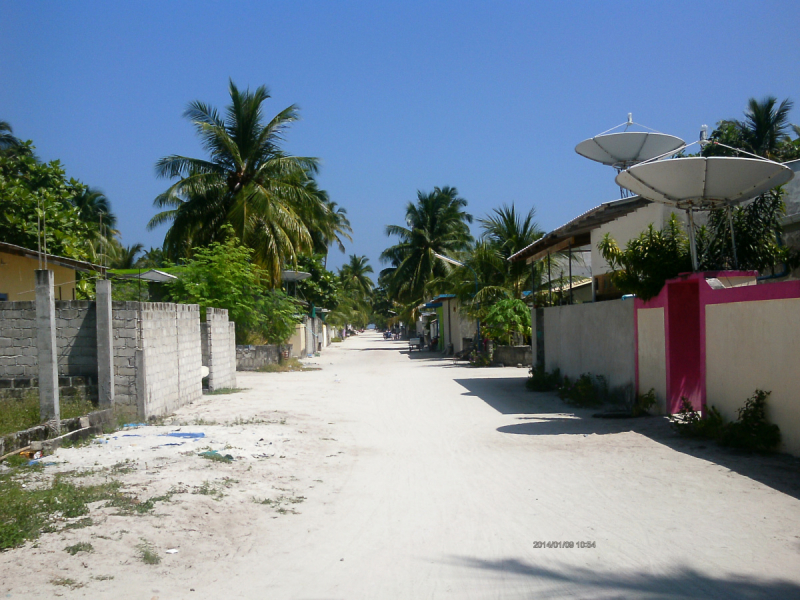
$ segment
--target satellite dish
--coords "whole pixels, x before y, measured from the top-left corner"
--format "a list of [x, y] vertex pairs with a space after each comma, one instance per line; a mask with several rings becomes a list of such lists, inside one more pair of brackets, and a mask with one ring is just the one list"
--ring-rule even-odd
[[575, 148], [576, 153], [592, 160], [620, 169], [625, 169], [633, 165], [673, 152], [677, 151], [685, 146], [685, 142], [680, 138], [662, 133], [650, 132], [626, 132], [599, 135], [579, 143]]
[[777, 186], [785, 184], [795, 176], [790, 168], [775, 162], [750, 158], [726, 157], [693, 157], [652, 162], [633, 166], [619, 173], [616, 179], [617, 184], [647, 199], [684, 209], [693, 208], [710, 208], [738, 203], [757, 196]]
[[285, 281], [295, 281], [293, 282], [301, 281], [310, 277], [311, 277], [311, 274], [307, 272], [296, 271], [292, 270], [284, 270], [281, 272], [282, 280]]
[[[645, 198], [686, 210], [689, 218], [689, 235], [693, 269], [697, 271], [698, 265], [693, 215], [694, 209], [705, 209], [727, 206], [732, 239], [733, 235], [733, 224], [730, 209], [732, 205], [757, 196], [789, 181], [794, 177], [794, 172], [784, 165], [765, 159], [730, 157], [694, 157], [650, 162], [633, 166], [619, 173], [615, 180], [619, 185]], [[734, 263], [736, 263], [735, 241], [733, 239]]]

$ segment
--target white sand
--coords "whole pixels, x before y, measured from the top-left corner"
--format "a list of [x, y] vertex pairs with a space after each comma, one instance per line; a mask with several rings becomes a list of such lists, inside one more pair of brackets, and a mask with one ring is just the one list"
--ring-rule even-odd
[[[173, 490], [180, 491], [145, 516], [113, 516], [114, 508], [94, 508], [92, 527], [43, 535], [38, 541], [0, 555], [0, 593], [6, 597], [169, 598], [370, 599], [477, 598], [800, 598], [800, 478], [796, 459], [741, 456], [672, 437], [662, 419], [603, 421], [573, 412], [552, 396], [524, 391], [525, 369], [473, 369], [423, 353], [405, 354], [405, 345], [367, 334], [332, 347], [316, 360], [321, 371], [281, 374], [239, 373], [240, 394], [207, 397], [179, 411], [170, 424], [121, 432], [87, 448], [58, 451], [46, 471], [109, 467], [129, 459], [136, 469], [116, 477], [143, 500]], [[153, 544], [163, 561], [157, 565], [142, 564], [135, 548], [144, 539]], [[536, 541], [595, 542], [596, 548], [533, 548]], [[235, 457], [232, 464], [212, 462], [196, 455], [207, 447]], [[91, 542], [96, 551], [69, 556], [63, 547], [81, 541]], [[206, 433], [202, 440], [182, 440], [159, 435], [176, 430]], [[49, 583], [56, 578], [69, 578], [84, 586], [75, 590]], [[220, 499], [197, 493], [204, 484], [224, 494]]]

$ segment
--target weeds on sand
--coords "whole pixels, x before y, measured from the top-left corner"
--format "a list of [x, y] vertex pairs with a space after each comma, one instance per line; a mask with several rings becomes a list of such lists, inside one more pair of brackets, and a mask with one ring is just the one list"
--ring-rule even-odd
[[245, 390], [246, 388], [227, 387], [225, 388], [219, 388], [212, 391], [206, 391], [204, 395], [223, 395], [237, 393]]
[[307, 499], [303, 496], [288, 496], [284, 495], [274, 499], [266, 498], [260, 500], [254, 497], [252, 499], [253, 502], [259, 504], [269, 506], [275, 509], [280, 514], [288, 514], [286, 513], [298, 514], [293, 508], [287, 508], [286, 505], [293, 505], [301, 503]]
[[263, 366], [258, 369], [259, 372], [270, 373], [298, 372], [322, 370], [318, 367], [310, 367], [305, 365], [296, 358], [290, 358], [285, 360], [284, 360], [277, 364], [268, 364]]
[[138, 551], [140, 560], [146, 564], [153, 565], [159, 564], [161, 562], [161, 558], [156, 551], [155, 547], [143, 538], [141, 543], [137, 545], [137, 551]]
[[85, 584], [77, 582], [75, 580], [68, 578], [55, 578], [50, 580], [50, 583], [53, 585], [67, 587], [74, 590], [75, 589], [82, 588]]
[[92, 544], [87, 542], [80, 542], [66, 547], [65, 546], [64, 550], [71, 555], [75, 555], [80, 552], [85, 552], [90, 553], [94, 551]]

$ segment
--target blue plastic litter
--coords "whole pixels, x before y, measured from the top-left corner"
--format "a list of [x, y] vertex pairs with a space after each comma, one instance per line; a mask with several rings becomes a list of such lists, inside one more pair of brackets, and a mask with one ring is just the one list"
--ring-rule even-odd
[[123, 437], [143, 437], [142, 435], [138, 434], [123, 434], [122, 438]]
[[172, 446], [180, 446], [184, 444], [183, 442], [179, 443], [169, 443], [160, 445], [159, 447]]
[[204, 433], [175, 432], [165, 434], [161, 434], [161, 435], [180, 438], [184, 438], [193, 439], [206, 437]]

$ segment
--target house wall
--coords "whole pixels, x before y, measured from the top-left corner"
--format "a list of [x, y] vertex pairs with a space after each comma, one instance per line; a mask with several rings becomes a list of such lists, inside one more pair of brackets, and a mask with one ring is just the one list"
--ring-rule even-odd
[[[39, 267], [38, 260], [4, 252], [0, 252], [0, 294], [8, 294], [8, 302], [35, 301], [35, 272]], [[75, 288], [76, 270], [48, 263], [47, 268], [54, 272], [54, 291], [56, 300], [75, 300]]]
[[629, 387], [633, 391], [635, 380], [635, 351], [634, 306], [632, 301], [617, 300], [613, 301], [543, 308], [545, 369], [551, 371], [558, 367], [562, 374], [573, 378], [587, 372], [605, 377], [612, 388]]
[[650, 389], [654, 389], [658, 403], [654, 411], [661, 415], [666, 413], [666, 356], [664, 307], [642, 309], [637, 311], [637, 332], [638, 346], [637, 350], [638, 362], [638, 387], [639, 393], [647, 393]]
[[717, 407], [727, 420], [736, 420], [738, 410], [756, 389], [771, 391], [767, 404], [768, 421], [779, 425], [783, 437], [782, 450], [800, 456], [800, 394], [798, 390], [798, 366], [800, 362], [800, 298], [781, 299], [709, 305], [705, 306], [706, 326], [706, 403]]

